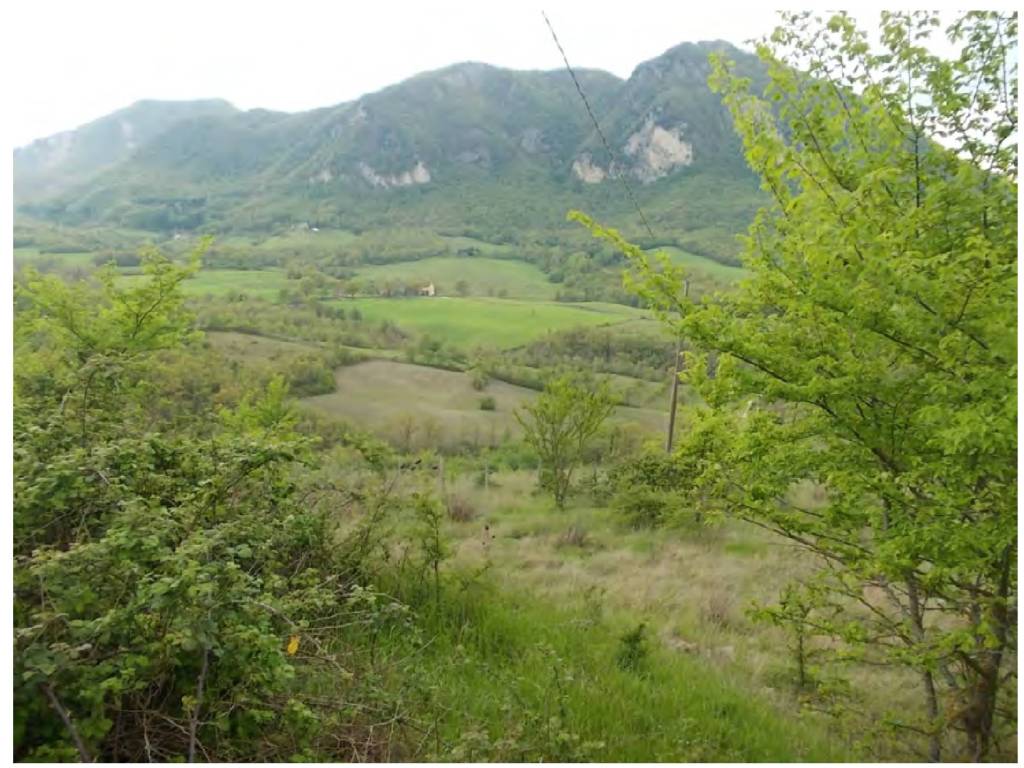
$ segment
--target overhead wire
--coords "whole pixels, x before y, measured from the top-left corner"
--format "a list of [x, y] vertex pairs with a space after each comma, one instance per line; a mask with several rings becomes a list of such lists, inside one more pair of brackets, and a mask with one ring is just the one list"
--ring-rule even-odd
[[632, 188], [624, 174], [613, 174], [613, 166], [615, 159], [615, 155], [596, 117], [588, 99], [549, 19], [545, 12], [541, 9], [541, 14], [562, 57], [567, 70], [571, 77], [584, 106], [594, 126], [595, 130], [609, 157], [609, 175], [613, 175], [621, 182], [638, 214], [645, 229], [652, 240], [656, 239], [652, 229]]
[[[656, 240], [653, 231], [625, 174], [613, 174], [615, 155], [598, 121], [574, 70], [546, 13], [541, 9], [541, 14], [561, 55], [567, 70], [571, 77], [583, 104], [594, 126], [595, 130], [609, 157], [609, 175], [614, 175], [621, 183], [638, 214], [643, 225], [652, 241]], [[672, 453], [679, 381], [681, 369], [681, 338], [677, 335], [674, 362], [673, 384], [671, 394], [670, 417], [667, 430], [666, 443], [666, 452]], [[684, 280], [684, 297], [689, 297], [689, 280], [687, 276]]]

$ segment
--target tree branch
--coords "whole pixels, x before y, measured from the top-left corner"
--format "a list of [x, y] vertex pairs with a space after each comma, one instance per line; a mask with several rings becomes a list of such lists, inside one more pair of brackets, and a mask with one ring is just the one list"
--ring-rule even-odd
[[197, 739], [197, 732], [202, 701], [209, 662], [209, 646], [204, 646], [201, 671], [197, 681], [196, 694], [196, 702], [192, 713], [190, 717], [189, 731], [188, 763], [194, 762]]
[[94, 762], [78, 731], [71, 718], [70, 712], [63, 706], [49, 682], [41, 684], [41, 688], [53, 709], [56, 711], [70, 735], [83, 762]]

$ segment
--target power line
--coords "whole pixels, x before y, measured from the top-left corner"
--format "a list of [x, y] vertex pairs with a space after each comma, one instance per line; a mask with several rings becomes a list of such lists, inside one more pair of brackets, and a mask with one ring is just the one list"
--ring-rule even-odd
[[[546, 13], [542, 10], [542, 16], [562, 57], [566, 67], [573, 81], [588, 114], [603, 145], [609, 157], [609, 174], [611, 175], [615, 156], [604, 134], [576, 75]], [[641, 208], [632, 188], [624, 174], [619, 173], [616, 178], [622, 183], [642, 222], [648, 234], [652, 240], [656, 239], [649, 223]]]
[[[546, 13], [542, 9], [541, 13], [571, 77], [597, 133], [609, 157], [609, 174], [611, 174], [615, 156], [604, 134], [576, 75]], [[676, 414], [681, 356], [681, 340], [677, 338], [674, 359], [674, 369], [670, 411], [666, 440], [666, 453], [672, 451]], [[656, 239], [648, 221], [642, 210], [636, 197], [624, 174], [618, 174], [617, 178], [621, 181], [643, 224], [652, 241]], [[689, 281], [687, 277], [684, 281], [684, 298], [689, 296]]]

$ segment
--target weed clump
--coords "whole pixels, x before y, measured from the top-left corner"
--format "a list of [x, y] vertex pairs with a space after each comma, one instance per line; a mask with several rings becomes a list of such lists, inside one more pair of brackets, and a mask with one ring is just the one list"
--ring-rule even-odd
[[616, 665], [621, 669], [628, 672], [639, 674], [645, 674], [649, 655], [649, 648], [645, 623], [641, 622], [634, 628], [620, 637], [618, 649], [616, 655]]
[[707, 625], [720, 629], [728, 628], [735, 623], [734, 609], [734, 599], [732, 593], [722, 590], [717, 590], [705, 596], [700, 606], [700, 612], [701, 620]]
[[568, 547], [585, 548], [592, 544], [592, 540], [585, 528], [578, 524], [572, 524], [566, 531], [561, 534], [556, 543], [557, 548]]

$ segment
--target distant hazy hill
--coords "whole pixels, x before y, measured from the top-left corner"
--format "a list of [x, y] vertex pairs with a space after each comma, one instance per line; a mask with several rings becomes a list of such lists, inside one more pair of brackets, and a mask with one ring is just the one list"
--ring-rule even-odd
[[576, 206], [635, 225], [635, 215], [615, 176], [628, 177], [665, 240], [724, 259], [733, 251], [732, 235], [744, 228], [758, 200], [756, 186], [746, 169], [727, 114], [707, 85], [709, 51], [725, 50], [748, 75], [760, 76], [755, 57], [722, 42], [683, 44], [638, 67], [627, 81], [598, 70], [577, 73], [615, 153], [612, 159], [598, 140], [566, 71], [511, 71], [469, 62], [425, 73], [352, 102], [293, 115], [260, 110], [242, 112], [221, 101], [173, 103], [142, 102], [76, 130], [42, 140], [15, 152], [15, 197], [22, 211], [65, 223], [102, 223], [156, 230], [269, 230], [300, 224], [351, 227], [423, 226], [505, 240], [562, 227], [566, 209]]
[[53, 194], [88, 181], [106, 168], [129, 158], [134, 151], [182, 120], [207, 116], [225, 118], [238, 114], [237, 110], [225, 101], [219, 99], [178, 102], [141, 101], [78, 128], [35, 141], [30, 145], [14, 151], [15, 191], [19, 200]]

